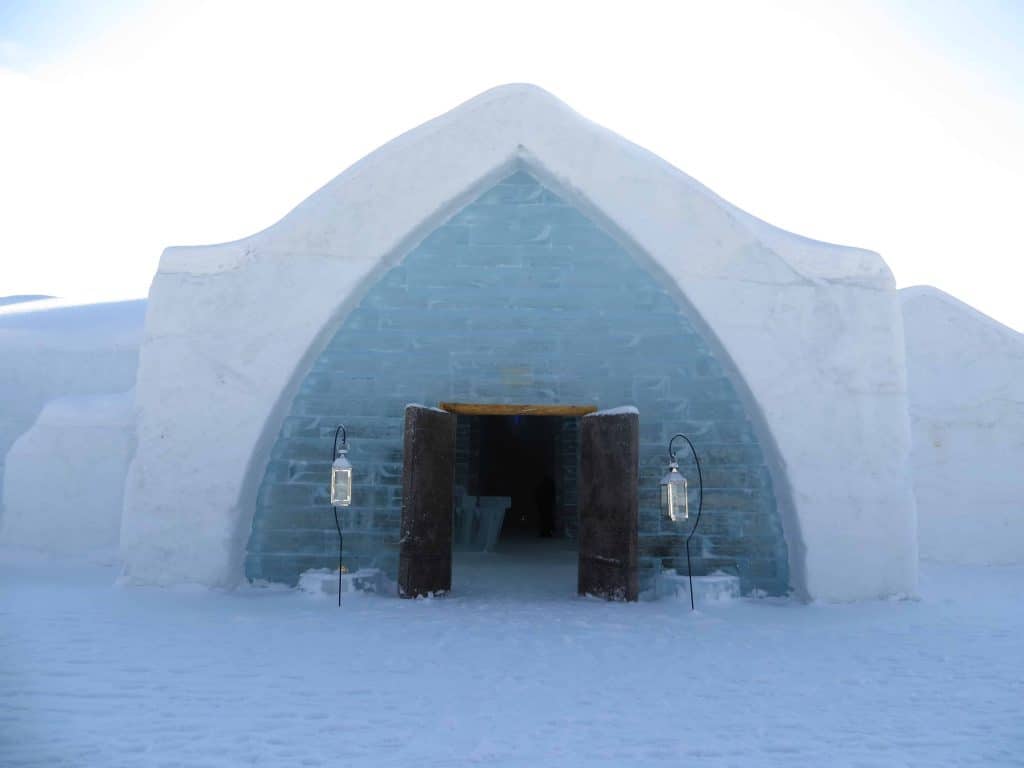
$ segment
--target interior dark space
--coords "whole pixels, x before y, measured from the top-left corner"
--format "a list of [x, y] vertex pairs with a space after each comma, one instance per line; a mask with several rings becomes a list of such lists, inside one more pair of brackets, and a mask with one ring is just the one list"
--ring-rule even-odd
[[482, 510], [477, 518], [483, 526], [488, 519], [500, 525], [500, 533], [490, 539], [491, 544], [481, 549], [480, 543], [486, 536], [472, 537], [472, 543], [458, 533], [467, 518], [465, 508], [456, 514], [456, 538], [453, 580], [459, 594], [549, 594], [560, 598], [576, 591], [578, 432], [578, 418], [553, 416], [460, 416], [457, 425], [455, 488], [457, 504], [472, 505], [477, 498]]
[[506, 513], [501, 531], [501, 541], [512, 538], [549, 537], [554, 536], [557, 475], [556, 444], [560, 419], [550, 417], [497, 416], [481, 418], [478, 482], [479, 496], [506, 496], [512, 499], [511, 506]]

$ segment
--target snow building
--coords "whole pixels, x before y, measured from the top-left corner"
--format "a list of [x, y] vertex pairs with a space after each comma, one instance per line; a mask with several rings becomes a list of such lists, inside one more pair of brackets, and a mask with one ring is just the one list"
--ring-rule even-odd
[[[491, 90], [384, 145], [330, 182], [272, 227], [235, 243], [166, 249], [152, 286], [137, 383], [138, 447], [127, 478], [120, 544], [128, 582], [232, 585], [248, 579], [293, 584], [308, 569], [337, 567], [337, 538], [327, 482], [337, 424], [345, 424], [353, 473], [352, 504], [339, 509], [347, 568], [379, 567], [392, 579], [435, 587], [450, 576], [453, 545], [501, 545], [509, 535], [538, 543], [546, 533], [577, 551], [581, 581], [596, 580], [598, 593], [631, 599], [664, 570], [686, 571], [684, 543], [695, 518], [671, 520], [660, 512], [659, 486], [674, 433], [690, 436], [703, 466], [703, 517], [690, 545], [694, 574], [724, 571], [739, 577], [743, 590], [835, 601], [913, 592], [917, 560], [902, 322], [892, 274], [878, 254], [797, 237], [744, 213], [653, 154], [582, 117], [539, 87], [511, 84]], [[680, 451], [680, 467], [695, 488], [694, 464]]]
[[1003, 564], [1024, 562], [1024, 340], [1024, 336], [944, 292], [926, 285], [900, 290], [906, 332], [909, 403], [913, 442], [912, 459], [915, 493], [919, 508], [918, 538], [921, 559], [968, 564]]

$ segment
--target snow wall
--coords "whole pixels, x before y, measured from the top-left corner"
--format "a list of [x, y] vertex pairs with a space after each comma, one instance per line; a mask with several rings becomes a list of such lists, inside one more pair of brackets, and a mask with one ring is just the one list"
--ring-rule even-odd
[[119, 538], [124, 481], [135, 443], [134, 424], [134, 391], [119, 394], [65, 397], [54, 400], [46, 405], [34, 425], [17, 439], [7, 455], [7, 479], [3, 491], [6, 514], [0, 534], [0, 545], [14, 549], [95, 560], [113, 561], [118, 557]]
[[123, 392], [134, 386], [146, 307], [146, 300], [88, 304], [77, 304], [57, 299], [18, 302], [0, 306], [0, 531], [3, 526], [3, 506], [7, 453], [17, 438], [33, 425], [46, 403], [58, 397]]
[[901, 290], [906, 337], [915, 488], [919, 513], [919, 545], [921, 558], [950, 562], [984, 564], [1024, 562], [1024, 337], [938, 289], [922, 286]]
[[231, 244], [166, 249], [152, 286], [138, 379], [139, 443], [127, 480], [121, 538], [126, 580], [143, 583], [195, 582], [230, 587], [244, 578], [244, 559], [261, 481], [295, 395], [318, 356], [375, 283], [433, 231], [487, 189], [518, 169], [527, 171], [604, 229], [673, 293], [732, 380], [750, 415], [768, 465], [788, 549], [790, 586], [803, 597], [846, 601], [915, 591], [916, 582], [916, 521], [909, 467], [910, 446], [901, 312], [891, 273], [878, 254], [809, 240], [778, 230], [740, 211], [662, 160], [583, 118], [540, 88], [518, 85], [495, 88], [380, 148], [317, 192], [270, 229]]

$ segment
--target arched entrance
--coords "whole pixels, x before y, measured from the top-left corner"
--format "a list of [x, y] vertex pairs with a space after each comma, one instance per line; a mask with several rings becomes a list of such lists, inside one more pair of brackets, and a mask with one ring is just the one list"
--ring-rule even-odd
[[337, 539], [324, 485], [334, 426], [343, 421], [349, 428], [356, 492], [343, 520], [348, 567], [377, 566], [397, 578], [402, 501], [403, 419], [407, 402], [593, 403], [601, 409], [631, 403], [643, 414], [638, 433], [638, 567], [641, 590], [658, 569], [680, 567], [686, 526], [660, 519], [657, 482], [664, 469], [667, 438], [679, 430], [693, 436], [707, 468], [706, 515], [693, 547], [696, 572], [723, 570], [738, 574], [744, 587], [781, 595], [788, 588], [788, 562], [772, 480], [751, 418], [727, 369], [672, 292], [618, 241], [531, 174], [517, 170], [429, 234], [371, 288], [320, 352], [302, 383], [273, 445], [258, 495], [246, 563], [248, 578], [294, 583], [306, 568], [332, 566]]

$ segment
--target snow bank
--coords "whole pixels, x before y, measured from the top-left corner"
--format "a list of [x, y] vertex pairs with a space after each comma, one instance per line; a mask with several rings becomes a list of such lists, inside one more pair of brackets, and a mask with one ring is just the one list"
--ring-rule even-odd
[[8, 453], [6, 465], [7, 476], [3, 491], [6, 514], [0, 534], [0, 545], [20, 550], [32, 550], [52, 555], [81, 556], [90, 559], [114, 559], [118, 549], [124, 480], [134, 447], [134, 392], [110, 395], [80, 396], [57, 399], [46, 405], [33, 427], [18, 438]]
[[[91, 304], [81, 304], [55, 299], [12, 302], [0, 307], [0, 501], [3, 497], [6, 456], [14, 441], [32, 425], [46, 402], [64, 396], [122, 392], [134, 386], [146, 304], [145, 300]], [[0, 505], [0, 527], [3, 518]]]
[[982, 564], [1024, 562], [1024, 337], [938, 289], [922, 286], [901, 290], [906, 337], [915, 489], [917, 497], [920, 556], [924, 558], [950, 562]]
[[122, 542], [128, 579], [144, 583], [196, 582], [229, 586], [239, 583], [260, 478], [292, 398], [314, 358], [373, 283], [459, 207], [516, 169], [525, 169], [615, 236], [673, 290], [737, 383], [770, 463], [789, 553], [792, 584], [798, 595], [840, 601], [914, 591], [917, 559], [900, 308], [891, 273], [877, 253], [812, 241], [777, 229], [738, 210], [668, 163], [588, 120], [537, 86], [512, 85], [493, 89], [385, 145], [321, 188], [274, 226], [243, 240], [216, 246], [167, 248], [154, 281], [139, 376], [139, 448], [128, 477]]

